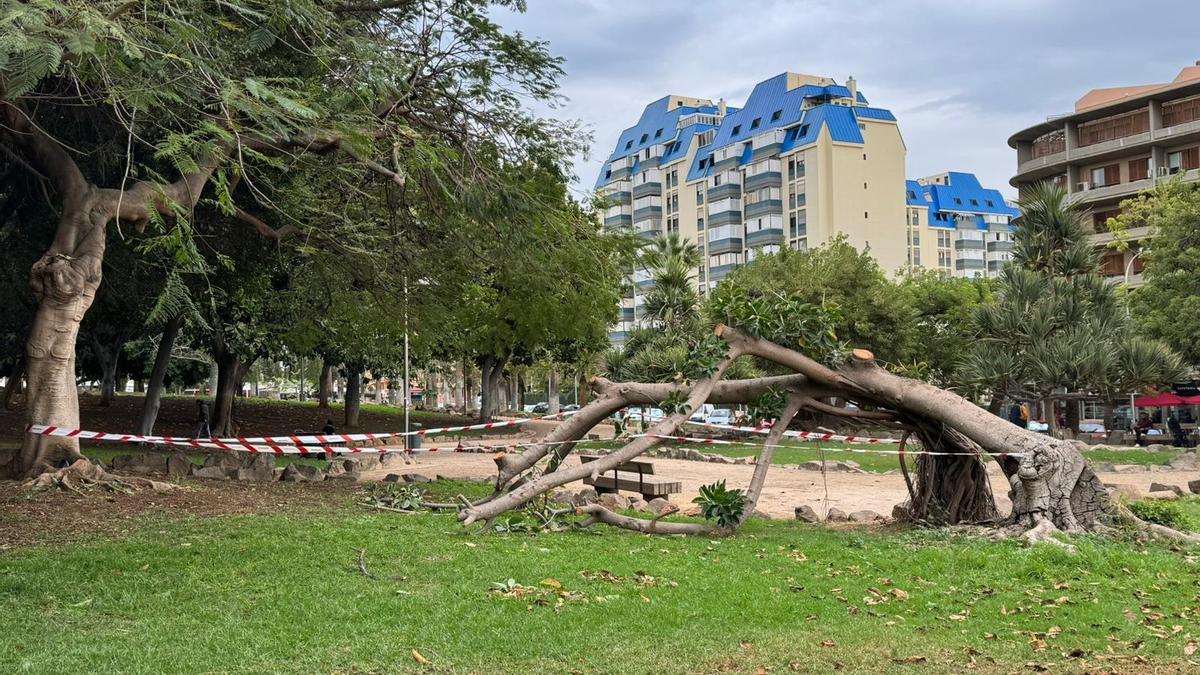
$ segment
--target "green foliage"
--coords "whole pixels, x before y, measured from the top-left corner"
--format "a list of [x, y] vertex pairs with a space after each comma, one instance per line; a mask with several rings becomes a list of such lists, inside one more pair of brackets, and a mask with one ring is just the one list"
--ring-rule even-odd
[[1147, 227], [1150, 231], [1139, 258], [1144, 263], [1143, 276], [1145, 284], [1132, 291], [1130, 303], [1134, 321], [1146, 336], [1166, 343], [1192, 365], [1200, 364], [1200, 194], [1195, 185], [1173, 180], [1159, 183], [1153, 189], [1121, 203], [1121, 216], [1109, 221], [1109, 225], [1122, 247], [1128, 247], [1129, 232], [1135, 228]]
[[706, 378], [716, 372], [721, 362], [727, 356], [728, 350], [727, 344], [714, 334], [707, 334], [701, 339], [694, 342], [688, 352], [686, 365], [682, 372], [686, 379], [695, 380]]
[[[839, 323], [840, 313], [830, 305], [815, 305], [807, 301], [800, 292], [784, 292], [753, 289], [737, 279], [729, 279], [718, 286], [710, 297], [708, 311], [713, 320], [727, 324], [750, 334], [805, 353], [820, 360], [830, 361], [838, 359], [843, 351], [835, 333], [835, 326]], [[756, 264], [744, 269], [753, 269], [760, 263]]]
[[777, 420], [782, 414], [787, 402], [787, 392], [779, 389], [771, 389], [755, 399], [747, 403], [748, 416], [753, 420]]
[[415, 510], [420, 509], [425, 496], [424, 492], [419, 486], [396, 483], [375, 483], [367, 486], [361, 494], [359, 502], [366, 505], [406, 510]]
[[1185, 526], [1185, 514], [1179, 504], [1173, 501], [1159, 500], [1143, 500], [1130, 503], [1129, 508], [1137, 517], [1145, 521], [1173, 528], [1180, 528]]
[[668, 395], [659, 405], [665, 415], [672, 415], [677, 413], [687, 415], [691, 413], [691, 408], [687, 402], [687, 392], [680, 390], [673, 390]]
[[693, 503], [700, 505], [702, 516], [708, 520], [715, 520], [721, 528], [732, 528], [740, 521], [746, 506], [746, 499], [745, 492], [740, 489], [727, 489], [725, 480], [710, 484], [699, 486], [699, 496], [693, 499]]

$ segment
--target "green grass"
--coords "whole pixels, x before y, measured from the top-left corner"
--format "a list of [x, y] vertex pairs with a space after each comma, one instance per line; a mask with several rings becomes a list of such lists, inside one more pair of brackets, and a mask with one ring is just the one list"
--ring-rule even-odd
[[[470, 536], [448, 515], [383, 515], [348, 505], [319, 517], [278, 515], [147, 522], [132, 538], [56, 548], [22, 548], [0, 552], [0, 598], [6, 633], [0, 672], [370, 672], [581, 673], [788, 672], [964, 672], [973, 661], [978, 672], [1010, 672], [1034, 663], [1072, 672], [1118, 667], [1133, 672], [1168, 663], [1187, 671], [1184, 646], [1200, 637], [1196, 619], [1197, 551], [1098, 539], [1080, 538], [1075, 556], [1048, 546], [1029, 548], [930, 531], [893, 532], [833, 531], [791, 522], [755, 521], [732, 539], [654, 538], [610, 530], [524, 536]], [[521, 599], [493, 595], [488, 588], [509, 578], [532, 588], [551, 578], [573, 593], [559, 605], [549, 589]], [[625, 578], [617, 583], [583, 578], [579, 572], [599, 569]], [[431, 489], [444, 496], [480, 486], [435, 483]], [[363, 576], [355, 568], [358, 547], [378, 581]], [[633, 581], [639, 570], [658, 580], [644, 589]], [[415, 648], [433, 664], [420, 667], [410, 653]], [[896, 664], [919, 655], [926, 663]]]

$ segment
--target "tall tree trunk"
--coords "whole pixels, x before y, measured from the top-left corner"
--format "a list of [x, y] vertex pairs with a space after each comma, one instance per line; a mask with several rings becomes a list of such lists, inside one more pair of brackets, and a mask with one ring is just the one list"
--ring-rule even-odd
[[1110, 399], [1106, 399], [1103, 403], [1103, 421], [1104, 429], [1106, 434], [1111, 434], [1115, 431], [1114, 427], [1115, 423], [1115, 414], [1116, 402]]
[[328, 361], [323, 361], [318, 384], [318, 409], [329, 409], [331, 392], [333, 387], [333, 369]]
[[345, 393], [344, 414], [344, 423], [347, 428], [357, 428], [359, 420], [362, 384], [362, 369], [347, 369]]
[[519, 411], [523, 411], [525, 406], [526, 385], [523, 376], [518, 374], [516, 377], [516, 409]]
[[145, 393], [146, 384], [145, 380], [141, 378], [134, 379], [134, 393]]
[[234, 420], [234, 407], [235, 399], [242, 394], [244, 379], [254, 361], [244, 361], [234, 352], [222, 352], [216, 358], [218, 377], [211, 427], [214, 436], [236, 436]]
[[577, 386], [578, 396], [577, 405], [581, 408], [588, 404], [590, 400], [590, 384], [591, 378], [585, 370], [581, 369], [578, 375]]
[[479, 417], [480, 421], [485, 422], [490, 421], [492, 414], [493, 398], [492, 375], [495, 358], [489, 355], [479, 359], [478, 365], [480, 372], [480, 400]]
[[1004, 417], [1004, 410], [1005, 396], [998, 390], [992, 393], [987, 409], [992, 414], [997, 416]]
[[139, 435], [151, 435], [153, 430], [160, 407], [165, 378], [170, 362], [171, 353], [180, 328], [182, 324], [182, 317], [177, 316], [168, 321], [164, 327], [146, 390], [142, 410], [137, 429]]
[[1074, 435], [1080, 434], [1080, 401], [1077, 399], [1069, 398], [1064, 401], [1065, 409], [1065, 413], [1064, 417], [1067, 429]]
[[456, 361], [455, 368], [453, 386], [453, 398], [452, 405], [455, 410], [465, 413], [466, 411], [465, 403], [466, 399], [466, 385], [464, 373], [465, 369], [462, 361]]
[[0, 409], [10, 409], [16, 393], [20, 391], [25, 377], [25, 366], [26, 362], [24, 357], [18, 357], [9, 376], [5, 387], [2, 393], [0, 393]]
[[547, 402], [548, 406], [547, 411], [550, 415], [558, 414], [560, 410], [559, 378], [559, 374], [556, 368], [552, 368], [549, 372], [547, 394]]
[[99, 405], [103, 407], [110, 407], [116, 391], [117, 369], [120, 349], [120, 345], [106, 345], [93, 335], [92, 341], [96, 357], [101, 367], [102, 374], [100, 386], [100, 396]]

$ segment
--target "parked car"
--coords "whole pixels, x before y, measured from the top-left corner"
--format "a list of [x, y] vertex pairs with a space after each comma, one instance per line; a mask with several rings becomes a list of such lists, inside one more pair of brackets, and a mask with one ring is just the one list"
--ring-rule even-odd
[[569, 412], [578, 411], [580, 408], [580, 406], [576, 404], [567, 404], [569, 405], [561, 406], [561, 410], [565, 412]]
[[727, 425], [731, 425], [734, 420], [734, 414], [732, 410], [719, 408], [714, 410], [706, 417], [705, 421], [710, 424]]
[[693, 412], [689, 418], [689, 421], [694, 422], [705, 422], [709, 414], [711, 414], [716, 408], [711, 404], [703, 404]]
[[547, 413], [548, 409], [548, 404], [543, 402], [536, 404], [531, 407], [530, 412], [534, 414], [543, 414]]

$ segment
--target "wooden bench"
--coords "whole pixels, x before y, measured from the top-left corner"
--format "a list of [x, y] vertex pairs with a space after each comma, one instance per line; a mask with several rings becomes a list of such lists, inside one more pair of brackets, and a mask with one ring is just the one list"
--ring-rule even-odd
[[[649, 460], [633, 459], [618, 466], [614, 469], [594, 477], [590, 476], [584, 478], [583, 482], [595, 488], [598, 493], [616, 493], [623, 490], [639, 493], [647, 501], [660, 497], [665, 498], [669, 495], [682, 492], [682, 482], [654, 476], [654, 464]], [[602, 459], [602, 455], [580, 455], [581, 462], [586, 463]]]

